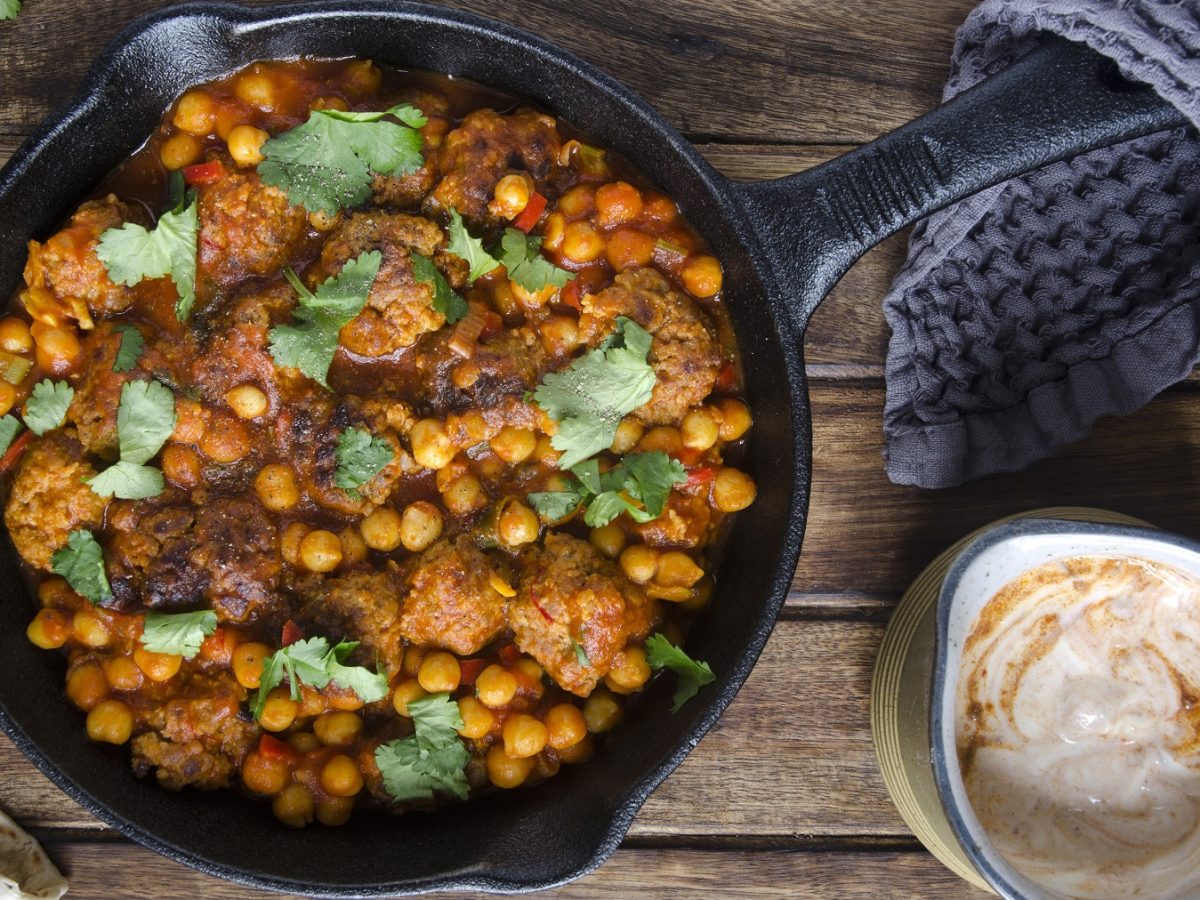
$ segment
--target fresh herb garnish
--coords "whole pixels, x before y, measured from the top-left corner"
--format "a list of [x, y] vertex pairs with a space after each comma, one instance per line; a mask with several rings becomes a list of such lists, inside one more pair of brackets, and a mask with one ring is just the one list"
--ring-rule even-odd
[[479, 239], [471, 236], [457, 210], [451, 209], [450, 214], [448, 251], [468, 262], [469, 268], [468, 282], [472, 283], [483, 275], [499, 267], [502, 264], [488, 253]]
[[112, 594], [105, 570], [102, 551], [91, 531], [80, 529], [69, 534], [66, 546], [54, 552], [51, 561], [51, 570], [66, 579], [71, 588], [94, 604], [110, 599]]
[[314, 637], [297, 641], [282, 648], [265, 660], [259, 686], [252, 708], [255, 719], [259, 718], [268, 694], [286, 678], [289, 684], [292, 698], [299, 701], [301, 683], [320, 690], [332, 682], [340, 687], [351, 690], [366, 704], [388, 696], [388, 680], [386, 675], [357, 666], [345, 666], [344, 662], [358, 645], [357, 641], [341, 642], [331, 647], [325, 637]]
[[65, 381], [53, 381], [46, 379], [35, 385], [29, 398], [26, 402], [24, 418], [27, 426], [35, 434], [39, 436], [62, 425], [68, 409], [74, 397], [74, 389]]
[[590, 668], [591, 664], [581, 643], [571, 637], [572, 649], [576, 658], [576, 661], [579, 666], [585, 668]]
[[0, 418], [0, 456], [7, 452], [13, 441], [20, 431], [22, 426], [20, 421], [14, 416], [9, 413]]
[[566, 516], [581, 504], [587, 505], [584, 522], [591, 527], [606, 525], [624, 512], [638, 522], [647, 522], [661, 515], [672, 487], [687, 480], [687, 472], [681, 463], [660, 450], [645, 453], [629, 455], [609, 471], [601, 473], [598, 460], [592, 459], [577, 464], [569, 469], [575, 478], [564, 490], [529, 494], [527, 498], [542, 517], [549, 521], [556, 521]]
[[194, 196], [186, 206], [163, 213], [154, 228], [149, 230], [138, 224], [129, 222], [101, 233], [96, 252], [113, 282], [131, 286], [144, 280], [170, 276], [177, 290], [178, 298], [175, 309], [177, 320], [187, 321], [195, 301], [196, 260], [199, 223], [197, 203]]
[[468, 311], [467, 301], [451, 288], [447, 281], [428, 258], [414, 252], [410, 252], [415, 281], [428, 284], [433, 288], [434, 294], [431, 305], [434, 310], [444, 316], [447, 324], [453, 324], [465, 316]]
[[357, 489], [371, 480], [394, 459], [394, 450], [386, 440], [360, 428], [348, 427], [339, 436], [336, 451], [337, 466], [334, 479], [336, 486], [357, 495]]
[[381, 773], [385, 790], [398, 802], [417, 800], [432, 800], [435, 792], [450, 794], [461, 800], [467, 799], [469, 787], [464, 769], [470, 757], [457, 732], [465, 726], [456, 703], [444, 692], [408, 702], [408, 710], [414, 725], [415, 735], [381, 744], [375, 751], [375, 759]]
[[145, 464], [160, 450], [173, 431], [176, 419], [174, 400], [171, 390], [156, 381], [128, 381], [122, 388], [117, 415], [117, 426], [120, 461], [87, 481], [98, 496], [135, 500], [156, 496], [166, 487], [162, 472]]
[[368, 251], [345, 264], [341, 271], [318, 286], [315, 293], [310, 292], [290, 268], [284, 270], [285, 276], [299, 294], [299, 305], [294, 311], [292, 324], [275, 326], [270, 331], [270, 350], [277, 366], [297, 368], [305, 375], [328, 388], [326, 378], [336, 351], [340, 329], [361, 312], [378, 272], [382, 257], [380, 251]]
[[136, 366], [137, 362], [144, 350], [145, 340], [139, 329], [129, 323], [123, 323], [115, 326], [115, 330], [121, 334], [121, 342], [112, 367], [112, 371], [119, 373], [129, 372]]
[[[264, 159], [256, 168], [263, 182], [285, 190], [291, 204], [334, 215], [341, 209], [360, 205], [370, 198], [373, 172], [383, 175], [400, 175], [414, 172], [423, 165], [421, 128], [428, 122], [420, 110], [406, 103], [381, 112], [348, 112], [330, 109], [313, 111], [306, 122], [265, 142], [262, 148]], [[403, 124], [383, 120], [385, 116], [394, 116]]]
[[217, 615], [212, 609], [192, 612], [166, 613], [154, 611], [147, 612], [144, 618], [143, 632], [139, 642], [150, 652], [179, 655], [189, 659], [197, 654], [205, 638], [212, 634], [217, 626]]
[[668, 668], [676, 673], [678, 677], [677, 687], [673, 700], [672, 712], [676, 712], [698, 692], [699, 688], [712, 682], [716, 677], [706, 662], [694, 660], [679, 648], [673, 645], [661, 634], [654, 634], [647, 639], [645, 645], [647, 663], [654, 669]]
[[560, 289], [577, 276], [573, 273], [557, 267], [540, 253], [542, 238], [529, 236], [514, 228], [507, 228], [502, 239], [500, 261], [506, 268], [509, 278], [531, 293], [537, 293], [550, 284]]
[[21, 0], [0, 0], [0, 20], [9, 19], [15, 19], [21, 7]]
[[560, 467], [568, 468], [611, 446], [622, 417], [650, 400], [656, 380], [654, 370], [646, 361], [652, 339], [649, 333], [627, 317], [618, 317], [616, 330], [604, 344], [580, 357], [562, 372], [547, 374], [534, 392], [534, 399], [538, 406], [559, 423], [559, 429], [551, 440], [552, 446], [563, 453], [559, 460]]

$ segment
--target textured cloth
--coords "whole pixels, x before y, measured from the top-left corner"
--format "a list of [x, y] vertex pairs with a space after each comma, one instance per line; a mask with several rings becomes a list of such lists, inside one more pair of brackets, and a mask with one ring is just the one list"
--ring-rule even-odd
[[[897, 483], [941, 488], [987, 474], [1019, 469], [1086, 435], [1098, 417], [1132, 411], [1187, 375], [1200, 359], [1200, 142], [1194, 130], [1181, 128], [1089, 153], [984, 191], [920, 222], [911, 234], [908, 258], [884, 302], [892, 333], [886, 366], [887, 390], [884, 425], [888, 475]], [[1148, 83], [1196, 123], [1200, 123], [1200, 0], [984, 0], [958, 31], [946, 100], [1007, 65], [1034, 46], [1038, 32], [1052, 32], [1089, 45], [1114, 59], [1128, 78]]]

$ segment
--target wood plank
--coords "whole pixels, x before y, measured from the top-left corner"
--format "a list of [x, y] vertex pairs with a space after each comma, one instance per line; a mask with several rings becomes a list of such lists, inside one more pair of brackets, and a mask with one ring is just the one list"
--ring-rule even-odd
[[[657, 107], [674, 125], [695, 136], [760, 143], [857, 143], [892, 129], [937, 104], [954, 33], [975, 0], [899, 0], [841, 4], [809, 0], [758, 0], [733, 5], [725, 0], [667, 0], [652, 4], [621, 3], [618, 15], [611, 4], [563, 4], [550, 0], [496, 3], [492, 0], [457, 0], [446, 5], [472, 10], [544, 35], [610, 72]], [[0, 109], [0, 135], [21, 135], [71, 93], [107, 41], [137, 15], [169, 4], [161, 0], [107, 0], [69, 5], [57, 0], [28, 0], [16, 22], [4, 26], [0, 73], [5, 102]]]
[[[652, 797], [631, 828], [631, 837], [646, 839], [687, 836], [733, 835], [786, 842], [800, 835], [896, 837], [910, 834], [889, 800], [874, 761], [869, 732], [869, 681], [883, 627], [876, 622], [788, 621], [779, 625], [750, 679], [722, 719], [685, 762]], [[0, 738], [0, 804], [27, 827], [98, 828], [104, 827], [60, 793], [24, 759], [6, 738]], [[766, 782], [775, 786], [768, 800], [758, 788]], [[833, 692], [813, 690], [819, 684], [837, 685]]]
[[[888, 900], [989, 897], [987, 893], [971, 888], [925, 853], [824, 853], [621, 849], [596, 872], [574, 883], [537, 895], [556, 900], [602, 900], [646, 894], [648, 878], [654, 881], [651, 896], [657, 900], [788, 898], [799, 900], [834, 897], [850, 900], [880, 897], [879, 884], [886, 883]], [[124, 900], [190, 900], [201, 895], [207, 900], [286, 899], [286, 895], [250, 889], [204, 875], [131, 844], [69, 843], [51, 845], [48, 851], [68, 876], [72, 900], [108, 900], [119, 895]], [[466, 893], [425, 895], [434, 900], [481, 900], [492, 895]]]

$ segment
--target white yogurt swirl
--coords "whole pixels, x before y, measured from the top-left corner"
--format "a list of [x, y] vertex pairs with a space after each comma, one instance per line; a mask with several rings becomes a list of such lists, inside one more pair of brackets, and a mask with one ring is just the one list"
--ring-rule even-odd
[[1037, 567], [1004, 587], [981, 611], [964, 649], [957, 692], [957, 745], [966, 788], [975, 813], [1000, 853], [1016, 868], [1050, 891], [1069, 898], [1200, 897], [1200, 581], [1175, 568], [1135, 558], [1087, 556], [1064, 559]]

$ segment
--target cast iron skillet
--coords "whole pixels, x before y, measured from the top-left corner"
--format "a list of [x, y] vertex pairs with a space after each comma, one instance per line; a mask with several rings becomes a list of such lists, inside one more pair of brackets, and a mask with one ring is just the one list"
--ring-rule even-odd
[[255, 9], [205, 3], [173, 7], [133, 23], [106, 50], [73, 100], [38, 129], [0, 173], [0, 297], [16, 287], [28, 238], [46, 236], [91, 188], [149, 135], [172, 100], [186, 88], [261, 58], [359, 56], [466, 77], [536, 101], [630, 159], [674, 198], [724, 261], [727, 301], [740, 343], [755, 422], [747, 466], [759, 484], [758, 502], [739, 516], [720, 564], [718, 594], [688, 637], [689, 652], [710, 662], [718, 680], [675, 715], [669, 713], [671, 685], [659, 680], [596, 759], [532, 789], [498, 793], [429, 815], [356, 815], [346, 827], [284, 832], [266, 809], [234, 794], [171, 793], [131, 775], [127, 750], [88, 742], [78, 713], [62, 698], [63, 660], [32, 647], [23, 636], [30, 612], [11, 547], [0, 554], [7, 603], [0, 604], [0, 725], [55, 783], [98, 817], [160, 853], [215, 875], [262, 887], [332, 896], [370, 895], [458, 888], [517, 891], [545, 888], [589, 872], [612, 853], [644, 800], [710, 728], [746, 678], [777, 618], [792, 577], [804, 527], [811, 468], [810, 427], [801, 340], [809, 315], [841, 274], [867, 248], [926, 213], [1008, 177], [1081, 151], [1173, 126], [1180, 117], [1145, 88], [1129, 86], [1097, 55], [1079, 46], [1051, 41], [1015, 67], [897, 132], [819, 168], [773, 182], [741, 186], [722, 177], [649, 106], [602, 72], [539, 38], [475, 15], [414, 4], [347, 0]]

